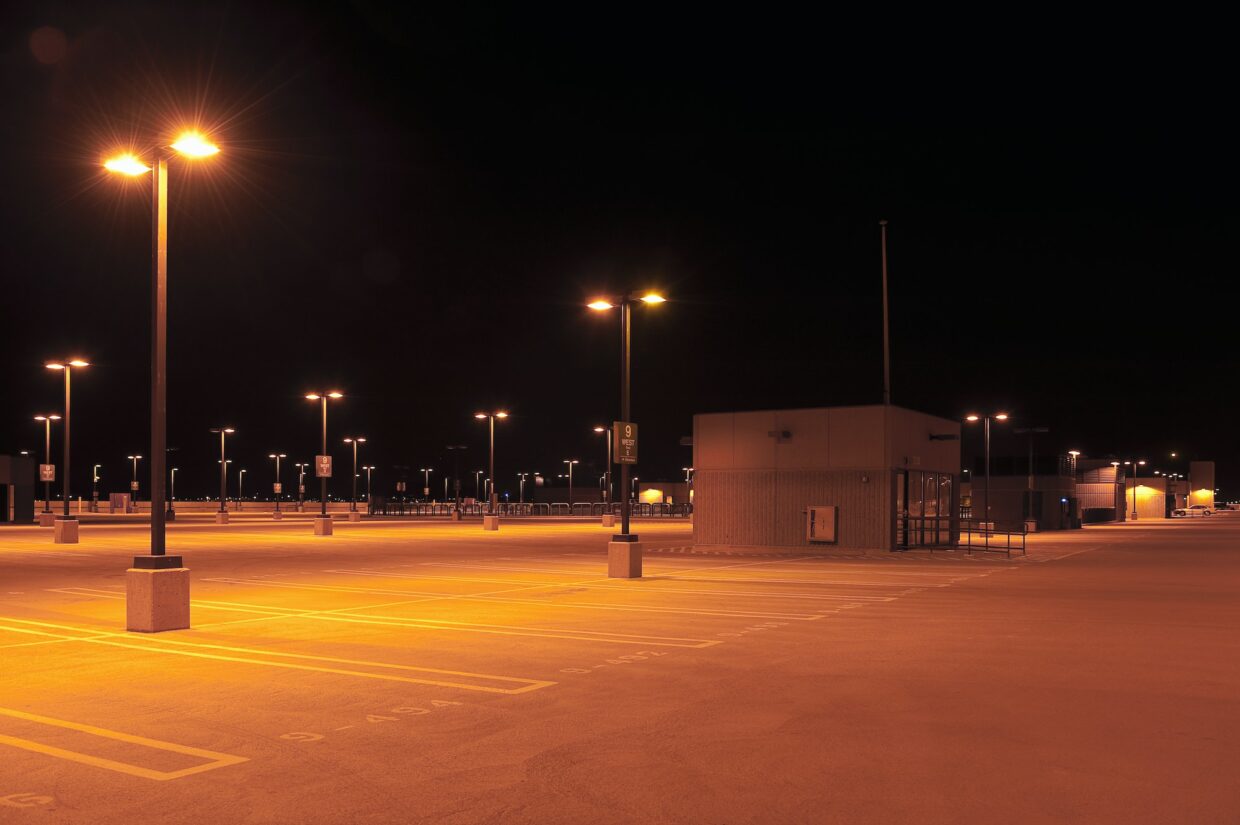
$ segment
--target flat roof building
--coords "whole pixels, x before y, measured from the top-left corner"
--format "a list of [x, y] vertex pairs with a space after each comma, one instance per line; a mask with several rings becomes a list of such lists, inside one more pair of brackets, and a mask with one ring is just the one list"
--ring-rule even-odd
[[960, 468], [960, 422], [893, 406], [864, 406], [701, 414], [694, 416], [694, 538], [696, 546], [801, 548], [808, 552], [828, 546], [887, 550], [921, 546], [953, 546], [958, 536], [958, 476]]

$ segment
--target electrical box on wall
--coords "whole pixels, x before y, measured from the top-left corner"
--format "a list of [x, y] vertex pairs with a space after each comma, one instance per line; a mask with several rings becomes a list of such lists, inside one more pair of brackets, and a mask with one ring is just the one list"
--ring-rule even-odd
[[838, 509], [836, 506], [808, 506], [806, 512], [807, 516], [806, 535], [808, 541], [814, 543], [835, 543], [837, 539]]

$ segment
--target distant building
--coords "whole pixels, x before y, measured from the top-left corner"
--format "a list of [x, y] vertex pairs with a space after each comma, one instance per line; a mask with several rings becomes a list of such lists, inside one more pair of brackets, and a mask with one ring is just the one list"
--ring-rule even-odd
[[703, 414], [694, 416], [694, 539], [697, 546], [751, 546], [797, 548], [807, 551], [829, 547], [884, 549], [925, 546], [954, 546], [958, 536], [960, 423], [894, 406], [868, 406]]

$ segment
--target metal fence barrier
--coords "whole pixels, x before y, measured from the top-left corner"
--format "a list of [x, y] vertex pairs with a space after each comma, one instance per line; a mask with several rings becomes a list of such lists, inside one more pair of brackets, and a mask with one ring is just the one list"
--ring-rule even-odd
[[1004, 552], [1009, 558], [1013, 550], [1019, 550], [1022, 555], [1026, 555], [1026, 539], [1027, 533], [1024, 529], [1018, 530], [999, 530], [994, 527], [994, 522], [976, 522], [972, 520], [961, 520], [960, 545], [965, 547], [970, 555], [974, 548], [982, 552]]

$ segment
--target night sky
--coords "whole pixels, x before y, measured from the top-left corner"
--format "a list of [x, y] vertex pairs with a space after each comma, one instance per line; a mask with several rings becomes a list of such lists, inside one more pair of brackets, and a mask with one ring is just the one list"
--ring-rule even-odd
[[[270, 451], [304, 462], [317, 451], [318, 409], [302, 396], [318, 387], [347, 393], [331, 410], [330, 435], [341, 468], [346, 434], [367, 436], [361, 462], [377, 464], [376, 492], [387, 491], [403, 467], [445, 470], [444, 444], [469, 444], [464, 470], [485, 467], [486, 427], [472, 413], [502, 407], [513, 415], [498, 427], [498, 491], [515, 493], [516, 471], [558, 472], [565, 458], [582, 459], [581, 479], [598, 479], [605, 445], [590, 428], [618, 416], [619, 321], [583, 308], [597, 294], [657, 286], [670, 302], [634, 312], [634, 418], [643, 428], [641, 478], [679, 479], [692, 451], [679, 444], [697, 412], [881, 402], [881, 306], [878, 219], [889, 219], [894, 403], [952, 418], [985, 409], [1012, 411], [1015, 425], [1050, 426], [1038, 450], [1145, 458], [1168, 471], [1167, 453], [1217, 461], [1224, 498], [1240, 480], [1240, 430], [1231, 418], [1237, 220], [1235, 132], [1204, 85], [1168, 75], [1152, 56], [1107, 54], [1081, 43], [923, 38], [914, 19], [878, 38], [870, 20], [805, 18], [758, 6], [731, 17], [718, 6], [675, 14], [657, 5], [473, 11], [360, 2], [335, 4], [11, 3], [1, 12], [2, 110], [0, 453], [42, 449], [33, 414], [60, 407], [61, 380], [41, 364], [63, 353], [92, 361], [74, 380], [74, 492], [88, 492], [90, 463], [103, 463], [104, 491], [125, 488], [128, 453], [149, 451], [149, 183], [107, 176], [99, 162], [115, 148], [146, 149], [195, 124], [223, 147], [213, 160], [171, 162], [169, 442], [181, 497], [216, 491], [214, 426], [237, 427], [229, 452], [253, 484], [271, 482]], [[994, 452], [1024, 452], [1024, 441], [996, 427]], [[968, 429], [965, 452], [980, 450], [980, 432]]]

